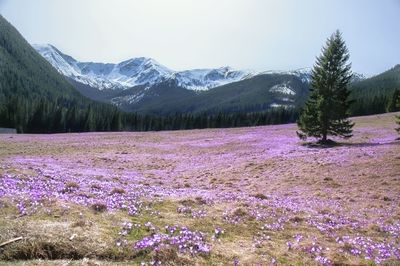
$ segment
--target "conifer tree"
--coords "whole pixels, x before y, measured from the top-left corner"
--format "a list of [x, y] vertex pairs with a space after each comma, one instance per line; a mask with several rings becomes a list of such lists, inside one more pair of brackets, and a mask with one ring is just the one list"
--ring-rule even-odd
[[[400, 94], [397, 98], [397, 107], [400, 108]], [[397, 124], [400, 126], [400, 115], [398, 116], [397, 117]], [[400, 127], [398, 128], [396, 129], [399, 134], [400, 134]]]
[[400, 97], [400, 90], [398, 89], [397, 88], [394, 92], [392, 97], [390, 98], [387, 109], [388, 112], [395, 112], [400, 110], [400, 106], [398, 106], [398, 101]]
[[352, 128], [354, 125], [348, 118], [349, 114], [348, 110], [351, 102], [348, 98], [350, 93], [348, 89], [348, 85], [352, 77], [351, 70], [351, 64], [347, 63], [349, 57], [349, 53], [340, 32], [336, 30], [326, 42], [326, 46], [322, 48], [322, 53], [317, 59], [312, 71], [312, 79], [310, 97], [302, 110], [297, 123], [300, 130], [297, 134], [303, 140], [310, 136], [319, 139], [320, 143], [325, 144], [329, 142], [328, 135], [350, 138], [352, 135]]

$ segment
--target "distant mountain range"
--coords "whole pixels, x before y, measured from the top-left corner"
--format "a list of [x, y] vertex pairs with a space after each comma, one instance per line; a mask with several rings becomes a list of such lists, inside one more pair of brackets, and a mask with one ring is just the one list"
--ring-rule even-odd
[[253, 72], [235, 70], [229, 67], [223, 67], [215, 69], [199, 69], [180, 71], [174, 71], [162, 65], [153, 59], [144, 57], [133, 58], [116, 64], [107, 63], [79, 62], [72, 57], [63, 53], [49, 43], [45, 45], [32, 45], [36, 50], [62, 74], [76, 81], [100, 90], [111, 89], [125, 89], [140, 85], [144, 85], [149, 87], [163, 82], [169, 80], [173, 80], [181, 87], [191, 90], [201, 91], [206, 90], [229, 83], [245, 79], [253, 76]]
[[162, 65], [153, 59], [142, 57], [130, 59], [117, 64], [106, 63], [80, 62], [60, 51], [53, 45], [32, 45], [36, 50], [63, 75], [84, 95], [95, 100], [111, 103], [126, 111], [162, 115], [175, 113], [204, 112], [259, 111], [279, 107], [294, 107], [306, 96], [311, 75], [311, 71], [307, 68], [291, 71], [266, 71], [262, 72], [235, 70], [229, 67], [224, 67], [213, 69], [200, 69], [180, 71], [174, 71]]
[[[213, 69], [199, 69], [180, 71], [174, 71], [160, 64], [154, 59], [143, 57], [129, 59], [116, 64], [108, 63], [80, 62], [51, 45], [32, 45], [40, 54], [80, 92], [85, 96], [94, 100], [112, 104], [125, 111], [157, 115], [170, 115], [178, 113], [187, 113], [250, 112], [263, 111], [273, 108], [294, 108], [302, 106], [308, 95], [311, 79], [311, 68], [306, 68], [289, 71], [263, 71], [235, 70], [229, 67], [224, 67]], [[382, 79], [381, 75], [390, 77], [394, 75], [383, 74], [367, 79], [362, 74], [354, 73], [351, 88], [353, 92], [353, 98], [368, 97], [372, 94], [380, 94], [373, 88], [382, 86], [385, 95], [393, 92], [392, 83], [396, 85], [396, 81]], [[373, 84], [370, 89], [368, 84]]]

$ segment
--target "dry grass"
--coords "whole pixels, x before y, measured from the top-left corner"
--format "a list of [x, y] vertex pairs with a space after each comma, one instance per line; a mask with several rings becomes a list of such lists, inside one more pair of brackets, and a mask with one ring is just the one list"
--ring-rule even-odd
[[[105, 204], [97, 203], [86, 207], [59, 201], [46, 202], [33, 214], [20, 216], [14, 202], [6, 198], [0, 198], [0, 242], [23, 235], [23, 241], [13, 243], [0, 250], [0, 265], [131, 265], [152, 259], [162, 261], [167, 265], [232, 265], [235, 258], [239, 259], [241, 265], [269, 264], [273, 258], [281, 265], [317, 265], [315, 259], [304, 251], [314, 241], [325, 248], [324, 255], [337, 265], [367, 265], [371, 263], [360, 257], [350, 255], [351, 246], [336, 243], [333, 237], [318, 230], [308, 223], [312, 216], [324, 217], [323, 223], [330, 223], [329, 218], [347, 214], [355, 221], [382, 219], [389, 224], [400, 220], [400, 144], [395, 138], [393, 114], [355, 118], [356, 124], [354, 138], [329, 149], [303, 146], [295, 137], [295, 125], [270, 127], [142, 133], [101, 133], [79, 134], [0, 136], [0, 177], [10, 173], [21, 178], [38, 175], [37, 169], [55, 170], [74, 176], [87, 176], [88, 181], [104, 181], [111, 180], [120, 184], [109, 191], [109, 195], [128, 196], [126, 176], [137, 176], [137, 185], [194, 192], [180, 196], [143, 198], [143, 211], [135, 216], [129, 216], [123, 211], [109, 210]], [[134, 230], [126, 238], [128, 245], [123, 247], [116, 246], [123, 220], [142, 225], [150, 221], [161, 231], [167, 225], [183, 226], [206, 233], [212, 250], [209, 256], [192, 256], [180, 253], [174, 248], [164, 248], [157, 252], [144, 253], [135, 251], [132, 247], [135, 242], [152, 233], [142, 229]], [[269, 217], [261, 221], [254, 218], [251, 212], [254, 207], [247, 200], [225, 201], [209, 201], [213, 194], [226, 192], [248, 196], [254, 201], [271, 202], [276, 198], [283, 199], [288, 198], [313, 202], [312, 213], [302, 210], [293, 214], [284, 207], [256, 206], [257, 210], [272, 212], [278, 217], [288, 217], [284, 230], [261, 230], [264, 224], [273, 223], [277, 219]], [[389, 237], [378, 225], [371, 224], [363, 228], [355, 230], [346, 227], [335, 230], [337, 235], [350, 235], [355, 233], [383, 241]], [[74, 193], [81, 188], [78, 183], [68, 182], [60, 193]], [[293, 236], [299, 234], [306, 238], [293, 247], [288, 247], [288, 242], [293, 242]], [[220, 226], [225, 232], [216, 240], [212, 240], [213, 231]], [[241, 221], [233, 225], [224, 220], [224, 213]], [[206, 211], [206, 216], [198, 218], [192, 218], [193, 211]], [[90, 183], [92, 191], [101, 191], [105, 188], [100, 184]], [[262, 241], [255, 247], [256, 239], [261, 237], [262, 232], [271, 239]], [[178, 213], [177, 209], [183, 206], [189, 208], [189, 212]], [[323, 203], [334, 200], [340, 208]], [[382, 215], [386, 210], [391, 210], [390, 217]], [[396, 265], [397, 261], [388, 260], [388, 265]], [[85, 197], [93, 197], [86, 192]]]

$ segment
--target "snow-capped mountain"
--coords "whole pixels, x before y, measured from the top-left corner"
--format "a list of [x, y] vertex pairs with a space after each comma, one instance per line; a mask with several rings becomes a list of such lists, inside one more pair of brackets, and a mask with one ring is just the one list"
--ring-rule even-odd
[[[144, 57], [133, 58], [116, 64], [108, 63], [80, 62], [76, 60], [72, 57], [63, 53], [49, 43], [45, 45], [32, 45], [36, 50], [62, 74], [74, 80], [75, 81], [99, 90], [115, 89], [122, 90], [134, 87], [140, 85], [144, 85], [148, 87], [170, 80], [174, 81], [179, 86], [188, 90], [203, 91], [263, 74], [285, 74], [297, 76], [305, 83], [310, 83], [311, 79], [311, 68], [304, 68], [288, 71], [273, 70], [261, 72], [246, 70], [235, 70], [229, 67], [224, 67], [213, 69], [197, 69], [181, 71], [174, 71], [162, 65], [153, 59]], [[361, 74], [354, 73], [352, 82], [359, 81], [366, 78]]]
[[174, 73], [171, 78], [176, 80], [179, 86], [193, 90], [206, 90], [241, 80], [254, 76], [257, 73], [249, 71], [241, 71], [235, 70], [229, 67], [223, 67], [216, 69], [200, 69], [188, 70]]
[[[312, 69], [310, 68], [301, 68], [299, 69], [291, 70], [287, 71], [283, 70], [271, 70], [258, 73], [259, 74], [283, 74], [292, 75], [296, 76], [302, 80], [302, 82], [309, 83], [311, 83], [312, 75]], [[357, 82], [366, 79], [366, 75], [354, 72], [352, 77], [351, 82]]]
[[250, 77], [256, 74], [250, 71], [241, 71], [235, 70], [229, 67], [224, 67], [216, 69], [200, 69], [181, 71], [174, 71], [162, 65], [153, 59], [144, 57], [134, 58], [116, 64], [106, 63], [80, 62], [76, 60], [72, 57], [61, 52], [51, 44], [45, 45], [32, 45], [36, 50], [62, 74], [76, 81], [100, 90], [111, 89], [125, 89], [140, 85], [152, 86], [167, 80], [174, 80], [181, 87], [191, 90], [206, 90]]
[[40, 54], [62, 74], [76, 81], [100, 90], [109, 89], [123, 89], [139, 85], [152, 85], [171, 75], [173, 71], [168, 69], [152, 59], [143, 57], [130, 59], [117, 64], [85, 62], [79, 62], [70, 56], [66, 55], [53, 46], [48, 44], [46, 45], [32, 45]]
[[293, 75], [298, 77], [303, 81], [301, 82], [310, 83], [311, 81], [311, 76], [312, 72], [311, 68], [299, 68], [301, 69], [289, 70], [290, 71], [282, 70], [271, 70], [258, 73], [261, 74], [282, 74]]

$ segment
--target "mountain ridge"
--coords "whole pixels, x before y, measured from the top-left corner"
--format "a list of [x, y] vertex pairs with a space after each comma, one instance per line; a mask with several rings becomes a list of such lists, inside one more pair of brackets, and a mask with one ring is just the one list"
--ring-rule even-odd
[[135, 86], [142, 85], [151, 86], [171, 79], [176, 80], [179, 85], [189, 90], [201, 91], [206, 90], [250, 77], [255, 73], [248, 71], [236, 70], [227, 66], [218, 68], [202, 69], [196, 69], [180, 71], [175, 71], [161, 64], [154, 59], [145, 57], [139, 57], [128, 59], [118, 63], [81, 62], [75, 59], [71, 56], [65, 54], [51, 44], [42, 45], [38, 44], [32, 44], [32, 47], [57, 69], [60, 73], [76, 81], [100, 90], [109, 89], [127, 89]]
[[[94, 100], [113, 104], [124, 111], [160, 115], [179, 113], [209, 112], [214, 113], [221, 111], [227, 112], [260, 111], [281, 107], [285, 108], [300, 107], [310, 86], [312, 72], [311, 68], [302, 68], [293, 70], [243, 71], [236, 71], [229, 67], [224, 67], [213, 69], [196, 69], [180, 71], [174, 71], [162, 65], [152, 58], [140, 57], [128, 59], [116, 64], [112, 63], [80, 62], [62, 52], [52, 45], [32, 45], [59, 73], [63, 74], [76, 89], [85, 96]], [[382, 89], [374, 88], [363, 89], [371, 81], [380, 80], [381, 74], [367, 78], [363, 74], [354, 73], [350, 87], [353, 98], [360, 98], [359, 102], [353, 106], [354, 113], [365, 113], [365, 101], [369, 104], [371, 97], [367, 95], [378, 93], [388, 95], [394, 90], [384, 85]], [[381, 97], [382, 105], [385, 105], [386, 98]]]
[[[251, 78], [258, 75], [267, 74], [286, 74], [295, 75], [302, 79], [303, 82], [310, 82], [311, 78], [311, 68], [308, 67], [290, 70], [269, 70], [265, 71], [245, 70], [236, 70], [231, 67], [227, 66], [216, 68], [193, 69], [178, 71], [173, 70], [161, 64], [154, 59], [146, 57], [138, 57], [132, 58], [116, 63], [86, 62], [79, 61], [71, 56], [64, 53], [54, 46], [50, 44], [31, 44], [35, 49], [62, 74], [67, 77], [76, 81], [100, 90], [111, 89], [118, 89], [122, 90], [141, 85], [151, 86], [169, 80], [175, 80], [179, 86], [189, 90], [200, 91], [204, 91], [235, 82]], [[359, 81], [366, 78], [363, 74], [354, 73], [354, 81]]]

